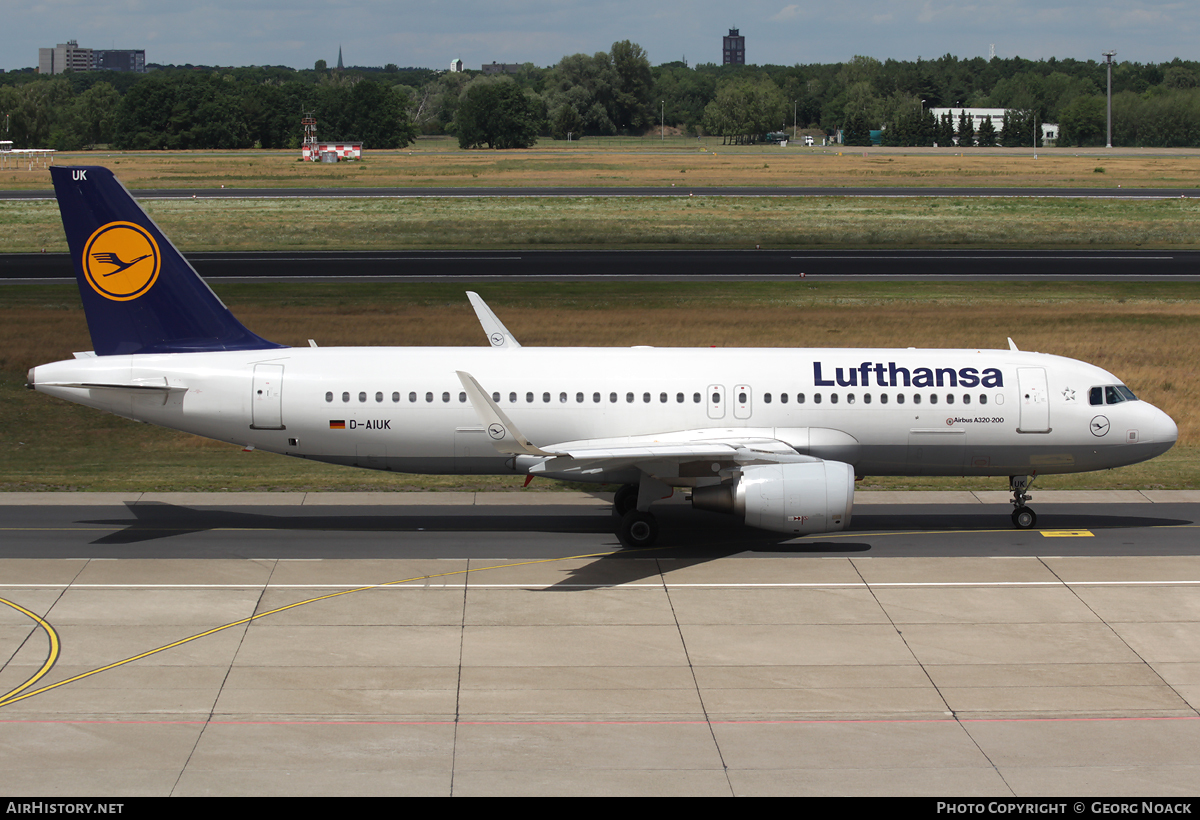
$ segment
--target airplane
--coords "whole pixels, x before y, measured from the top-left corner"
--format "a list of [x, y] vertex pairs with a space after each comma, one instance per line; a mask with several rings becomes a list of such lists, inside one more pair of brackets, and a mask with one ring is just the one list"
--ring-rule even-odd
[[1104, 369], [1070, 358], [1009, 348], [992, 350], [906, 349], [524, 348], [477, 294], [467, 294], [490, 344], [483, 347], [291, 347], [260, 338], [237, 320], [107, 168], [62, 166], [50, 168], [94, 348], [67, 360], [35, 367], [28, 372], [28, 388], [118, 415], [251, 448], [309, 460], [403, 473], [521, 475], [619, 486], [613, 505], [616, 535], [625, 547], [649, 547], [659, 535], [652, 505], [683, 487], [695, 508], [737, 515], [749, 526], [796, 536], [843, 530], [850, 525], [857, 476], [1007, 476], [1013, 496], [1012, 523], [1019, 528], [1036, 527], [1037, 516], [1027, 504], [1035, 476], [1105, 469], [1141, 462], [1168, 451], [1178, 438], [1175, 422]]

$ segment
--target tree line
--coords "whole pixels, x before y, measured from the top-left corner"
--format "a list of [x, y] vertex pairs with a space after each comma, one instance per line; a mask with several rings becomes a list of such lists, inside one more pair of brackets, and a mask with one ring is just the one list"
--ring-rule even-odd
[[[361, 140], [370, 148], [404, 147], [420, 135], [453, 134], [463, 147], [513, 148], [531, 146], [538, 138], [577, 139], [595, 135], [645, 134], [665, 125], [687, 135], [718, 137], [729, 143], [755, 142], [769, 132], [843, 133], [847, 143], [867, 140], [871, 131], [881, 131], [886, 145], [947, 144], [948, 137], [962, 145], [1028, 145], [1038, 122], [1058, 122], [1061, 145], [1104, 145], [1106, 136], [1106, 66], [1102, 61], [959, 58], [949, 55], [932, 60], [900, 61], [857, 56], [844, 63], [783, 66], [728, 66], [674, 62], [652, 66], [644, 49], [627, 39], [600, 53], [568, 55], [545, 69], [529, 63], [503, 75], [389, 67], [331, 70], [320, 60], [313, 68], [165, 66], [143, 75], [88, 71], [46, 77], [23, 71], [0, 75], [0, 126], [17, 147], [50, 147], [67, 150], [105, 143], [120, 148], [298, 148], [303, 137], [301, 117], [313, 112], [321, 140]], [[1118, 63], [1113, 66], [1113, 140], [1117, 146], [1200, 146], [1200, 63], [1178, 60], [1167, 63]], [[941, 123], [928, 112], [933, 108], [965, 109], [975, 107], [1005, 108], [1013, 122], [991, 122], [989, 131], [963, 139], [961, 116]]]

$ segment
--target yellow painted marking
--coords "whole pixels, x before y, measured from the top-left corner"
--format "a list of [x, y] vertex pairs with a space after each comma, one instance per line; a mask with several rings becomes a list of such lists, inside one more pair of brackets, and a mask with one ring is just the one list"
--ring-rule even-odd
[[[223, 625], [145, 652], [28, 692], [21, 693], [46, 674], [59, 655], [59, 646], [57, 634], [49, 624], [35, 614], [13, 603], [0, 599], [4, 603], [14, 607], [35, 620], [45, 629], [51, 640], [51, 655], [38, 673], [19, 687], [0, 697], [0, 707], [44, 693], [62, 686], [130, 663], [207, 636], [275, 614], [308, 604], [348, 594], [436, 578], [468, 574], [480, 571], [588, 558], [594, 558], [612, 555], [616, 550], [548, 559], [533, 560], [493, 566], [431, 574], [379, 584], [356, 587], [311, 598], [261, 613]], [[622, 550], [627, 553], [643, 550]]]
[[1094, 537], [1094, 534], [1088, 530], [1041, 530], [1042, 537]]
[[38, 615], [13, 602], [0, 598], [0, 604], [9, 606], [21, 612], [36, 622], [46, 633], [49, 643], [49, 648], [46, 660], [38, 671], [24, 683], [0, 697], [0, 706], [5, 704], [42, 678], [54, 665], [61, 651], [61, 644], [58, 634], [52, 626]]

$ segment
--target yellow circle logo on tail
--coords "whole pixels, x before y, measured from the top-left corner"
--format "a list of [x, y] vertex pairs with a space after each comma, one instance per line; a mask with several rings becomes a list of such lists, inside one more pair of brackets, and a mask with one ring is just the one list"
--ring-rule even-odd
[[136, 299], [148, 291], [156, 280], [161, 268], [161, 255], [155, 239], [141, 226], [127, 222], [111, 222], [99, 228], [89, 237], [83, 252], [82, 267], [89, 284], [100, 295], [111, 300], [126, 301]]

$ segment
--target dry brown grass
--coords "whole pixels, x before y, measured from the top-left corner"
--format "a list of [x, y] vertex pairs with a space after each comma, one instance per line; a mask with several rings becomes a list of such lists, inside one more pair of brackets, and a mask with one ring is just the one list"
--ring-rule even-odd
[[[795, 186], [1102, 187], [1200, 187], [1200, 152], [1193, 149], [1037, 149], [1007, 149], [943, 149], [751, 147], [720, 146], [719, 140], [677, 139], [660, 144], [658, 140], [625, 141], [585, 140], [570, 146], [545, 140], [534, 149], [522, 151], [459, 151], [451, 140], [420, 141], [411, 151], [368, 151], [364, 162], [330, 165], [297, 162], [298, 151], [156, 152], [89, 152], [60, 154], [55, 161], [58, 165], [79, 164], [110, 166], [130, 188], [302, 187], [493, 186]], [[49, 188], [49, 174], [44, 170], [0, 170], [0, 189]]]

